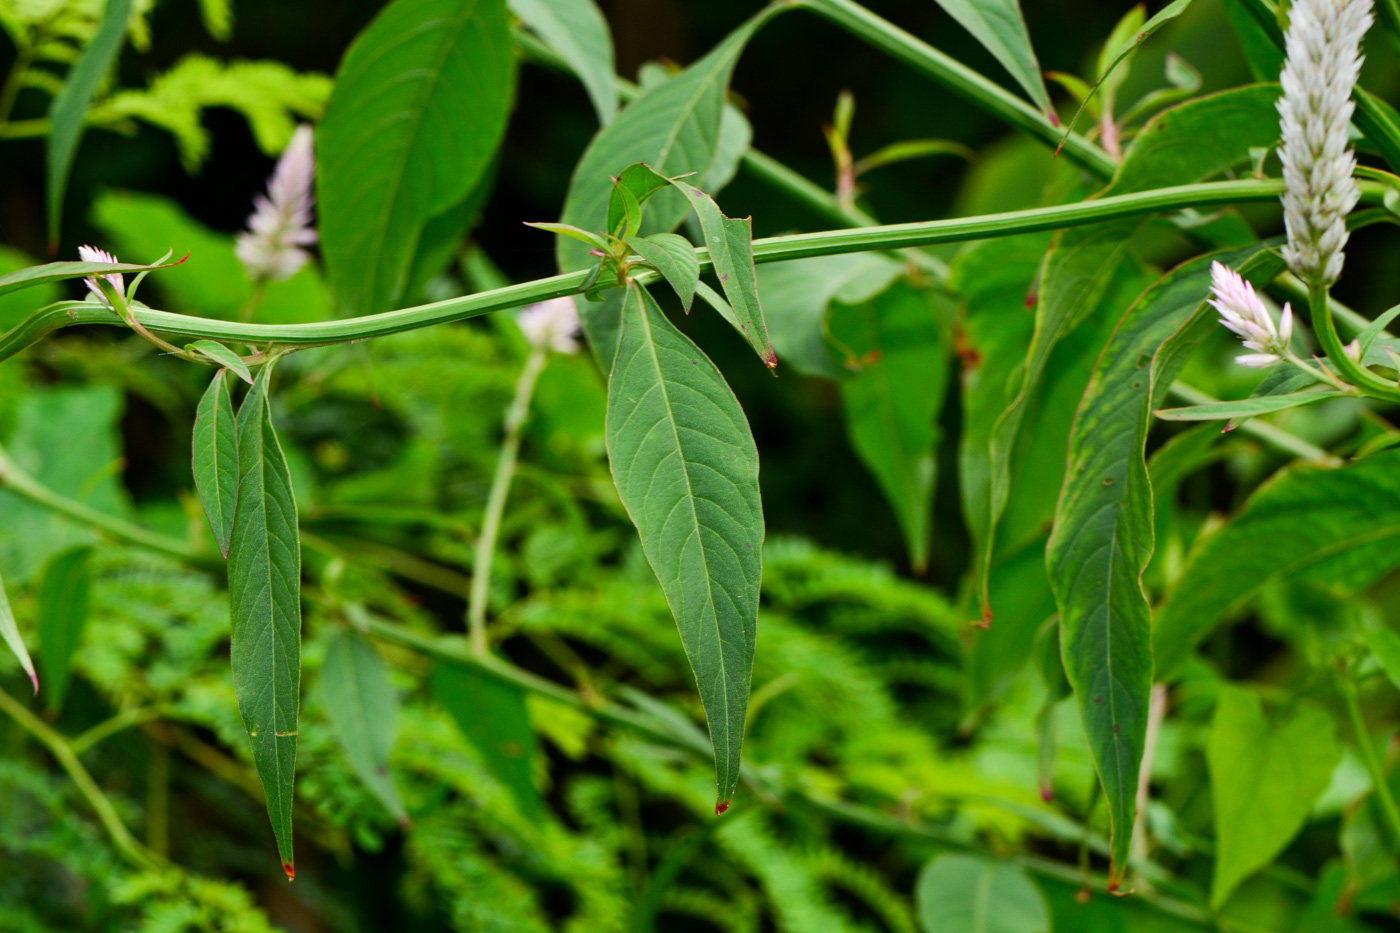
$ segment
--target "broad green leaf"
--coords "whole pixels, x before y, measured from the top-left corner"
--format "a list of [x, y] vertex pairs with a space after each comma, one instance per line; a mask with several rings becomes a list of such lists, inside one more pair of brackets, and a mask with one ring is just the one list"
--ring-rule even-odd
[[596, 111], [601, 125], [610, 123], [617, 113], [617, 91], [612, 40], [606, 19], [592, 0], [509, 0], [509, 7], [517, 16], [569, 65], [583, 84]]
[[928, 565], [938, 432], [937, 422], [947, 387], [951, 349], [947, 334], [951, 311], [931, 293], [899, 280], [885, 292], [857, 306], [834, 305], [831, 320], [831, 336], [864, 365], [840, 384], [847, 431], [854, 449], [876, 480], [899, 521], [913, 567], [920, 572]]
[[4, 580], [0, 576], [0, 634], [31, 680], [35, 694], [39, 693], [39, 682], [34, 665], [18, 629], [11, 605], [5, 591]]
[[667, 320], [648, 293], [635, 284], [628, 287], [616, 360], [609, 381], [606, 435], [611, 468], [622, 501], [640, 534], [644, 552], [658, 578], [677, 623], [707, 716], [716, 761], [717, 811], [727, 807], [737, 785], [755, 645], [764, 527], [758, 483], [758, 454], [743, 412], [715, 365]]
[[682, 181], [673, 179], [672, 184], [684, 194], [697, 215], [713, 265], [715, 275], [738, 320], [739, 330], [769, 368], [777, 367], [777, 357], [770, 340], [759, 297], [752, 243], [752, 218], [727, 218], [708, 194]]
[[50, 125], [46, 157], [47, 197], [47, 213], [50, 245], [55, 248], [59, 241], [62, 206], [69, 176], [79, 145], [88, 111], [95, 93], [117, 58], [124, 40], [133, 0], [107, 0], [99, 27], [72, 67], [59, 93], [53, 98], [49, 110]]
[[463, 734], [479, 753], [488, 769], [515, 798], [522, 812], [534, 820], [543, 812], [543, 805], [533, 777], [533, 763], [536, 745], [524, 694], [518, 687], [473, 669], [449, 664], [434, 665], [430, 678], [433, 695], [452, 717]]
[[408, 819], [389, 769], [389, 763], [396, 737], [398, 706], [398, 697], [384, 665], [375, 649], [354, 631], [342, 630], [332, 636], [319, 676], [327, 717], [352, 769], [362, 782], [402, 825], [407, 825]]
[[925, 865], [918, 877], [915, 894], [916, 909], [923, 933], [1051, 933], [1052, 921], [1044, 896], [1025, 870], [1012, 863], [974, 854], [952, 853], [938, 856]]
[[1367, 631], [1366, 636], [1367, 644], [1386, 676], [1397, 690], [1400, 690], [1400, 634], [1389, 628], [1377, 627]]
[[1054, 121], [1054, 111], [1041, 76], [1041, 69], [1032, 46], [1026, 23], [1017, 0], [937, 0], [940, 6], [974, 36], [1003, 66], [1021, 86], [1040, 110]]
[[46, 567], [39, 590], [37, 631], [48, 707], [52, 712], [60, 709], [69, 683], [73, 656], [78, 649], [88, 616], [91, 590], [90, 547], [81, 546], [57, 554]]
[[786, 365], [805, 375], [839, 379], [849, 374], [833, 357], [827, 341], [828, 313], [833, 300], [856, 305], [885, 290], [902, 271], [899, 261], [878, 253], [858, 253], [766, 264], [759, 268], [758, 279], [765, 306], [765, 316], [774, 346]]
[[222, 369], [215, 374], [197, 409], [193, 431], [192, 470], [197, 490], [220, 553], [228, 559], [235, 519], [240, 481], [238, 438], [227, 371]]
[[694, 248], [688, 240], [676, 234], [661, 233], [646, 237], [636, 237], [629, 241], [630, 248], [659, 271], [676, 292], [685, 310], [689, 312], [699, 279], [699, 261]]
[[340, 311], [350, 316], [386, 310], [402, 296], [424, 224], [465, 198], [484, 174], [502, 136], [513, 93], [515, 61], [505, 0], [395, 0], [358, 36], [343, 59], [326, 113], [317, 131], [318, 193], [322, 252]]
[[236, 417], [240, 475], [228, 565], [232, 623], [231, 658], [234, 686], [255, 763], [264, 788], [268, 812], [283, 865], [290, 878], [294, 873], [292, 822], [294, 774], [298, 736], [300, 668], [300, 582], [301, 564], [297, 508], [287, 463], [272, 422], [268, 386], [273, 367], [268, 364], [242, 404]]
[[1388, 450], [1338, 469], [1303, 463], [1286, 468], [1258, 489], [1231, 520], [1200, 542], [1190, 554], [1173, 590], [1158, 608], [1153, 627], [1154, 649], [1163, 678], [1177, 674], [1197, 643], [1212, 630], [1221, 617], [1241, 606], [1268, 580], [1285, 577], [1322, 582], [1339, 591], [1362, 587], [1400, 564], [1400, 451]]
[[1224, 684], [1220, 687], [1215, 714], [1206, 744], [1216, 832], [1215, 867], [1211, 892], [1211, 905], [1218, 908], [1245, 877], [1272, 861], [1301, 829], [1315, 802], [1326, 788], [1343, 752], [1330, 717], [1323, 709], [1306, 702], [1268, 717], [1258, 696], [1234, 685]]
[[[1153, 674], [1150, 610], [1140, 581], [1153, 549], [1152, 499], [1144, 452], [1153, 401], [1162, 397], [1184, 361], [1184, 352], [1164, 354], [1158, 350], [1175, 333], [1199, 334], [1210, 284], [1210, 256], [1190, 261], [1161, 279], [1128, 310], [1104, 348], [1079, 407], [1071, 433], [1065, 478], [1047, 551], [1047, 564], [1060, 612], [1065, 669], [1076, 694], [1089, 743], [1109, 806], [1113, 852], [1112, 883], [1120, 880], [1125, 869]], [[1261, 284], [1279, 271], [1277, 261], [1257, 248], [1217, 257]], [[1254, 266], [1245, 262], [1256, 253], [1260, 258]]]
[[1202, 421], [1247, 418], [1269, 413], [1281, 411], [1344, 396], [1342, 391], [1325, 387], [1318, 387], [1302, 391], [1278, 395], [1269, 395], [1234, 401], [1225, 401], [1178, 408], [1156, 410], [1153, 414], [1159, 419], [1169, 421]]
[[1254, 81], [1264, 82], [1277, 80], [1283, 66], [1284, 58], [1282, 50], [1261, 27], [1249, 10], [1247, 0], [1223, 0], [1224, 11], [1240, 43]]
[[255, 382], [245, 361], [235, 353], [222, 344], [209, 340], [201, 340], [187, 346], [187, 350], [194, 352], [217, 365], [227, 369], [237, 375], [250, 385]]
[[6, 294], [37, 286], [48, 285], [60, 281], [100, 274], [125, 273], [138, 273], [178, 265], [186, 260], [182, 259], [174, 262], [154, 265], [146, 265], [122, 263], [116, 264], [84, 262], [57, 262], [25, 268], [0, 277], [0, 295]]

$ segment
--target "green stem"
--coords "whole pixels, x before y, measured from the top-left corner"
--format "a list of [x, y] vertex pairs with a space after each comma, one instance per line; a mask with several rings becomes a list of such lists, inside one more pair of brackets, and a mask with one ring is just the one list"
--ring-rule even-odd
[[1392, 839], [1400, 840], [1400, 811], [1392, 794], [1380, 760], [1367, 730], [1355, 684], [1348, 672], [1340, 670], [1336, 676], [1338, 690], [1344, 702], [1365, 765], [1370, 775], [1375, 793]]
[[1339, 374], [1354, 386], [1370, 395], [1389, 401], [1400, 401], [1400, 388], [1384, 380], [1372, 372], [1364, 368], [1348, 354], [1338, 334], [1334, 320], [1329, 308], [1329, 296], [1327, 286], [1317, 283], [1312, 283], [1309, 290], [1310, 315], [1314, 331], [1324, 352]]
[[168, 712], [165, 708], [156, 706], [132, 709], [120, 712], [99, 723], [69, 740], [69, 744], [74, 753], [80, 756], [97, 744], [109, 737], [126, 729], [155, 721], [163, 717]]
[[[1178, 186], [1061, 205], [973, 217], [818, 232], [760, 239], [754, 242], [754, 259], [760, 263], [849, 253], [896, 249], [1005, 236], [1095, 223], [1127, 216], [1177, 211], [1184, 208], [1275, 201], [1283, 190], [1281, 181], [1248, 179]], [[368, 316], [304, 324], [274, 325], [213, 320], [142, 308], [132, 310], [134, 318], [148, 329], [182, 337], [205, 338], [259, 346], [306, 347], [363, 340], [479, 316], [486, 313], [576, 293], [588, 277], [584, 270], [425, 305]], [[58, 302], [38, 311], [0, 339], [0, 362], [60, 328], [80, 324], [123, 325], [117, 314], [94, 302]], [[1360, 190], [1366, 203], [1379, 203], [1384, 195], [1382, 184], [1362, 180]], [[695, 251], [703, 270], [712, 268], [708, 250]], [[643, 272], [637, 279], [648, 283], [657, 277]]]
[[45, 746], [72, 780], [95, 813], [120, 853], [130, 862], [140, 868], [150, 868], [158, 865], [164, 860], [145, 848], [134, 838], [121, 820], [113, 805], [78, 759], [68, 741], [4, 691], [0, 691], [0, 708], [18, 725]]
[[[975, 71], [866, 9], [852, 0], [796, 0], [800, 5], [815, 12], [895, 59], [926, 75], [947, 88], [1010, 124], [1028, 132], [1052, 147], [1059, 147], [1064, 130], [1033, 106]], [[1117, 165], [1109, 155], [1078, 134], [1070, 133], [1061, 149], [1068, 158], [1099, 176], [1110, 177]]]
[[532, 348], [516, 384], [514, 397], [505, 415], [503, 438], [476, 547], [467, 617], [470, 640], [474, 653], [483, 657], [490, 653], [486, 629], [486, 614], [493, 560], [501, 524], [518, 461], [522, 428], [528, 415], [531, 399], [539, 377], [547, 361], [548, 349], [540, 344]]

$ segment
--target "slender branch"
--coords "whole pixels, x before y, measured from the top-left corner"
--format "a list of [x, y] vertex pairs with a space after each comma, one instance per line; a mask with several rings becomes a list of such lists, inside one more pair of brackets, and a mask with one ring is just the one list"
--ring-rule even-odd
[[469, 634], [473, 651], [480, 657], [490, 653], [486, 629], [486, 615], [493, 560], [501, 524], [518, 461], [522, 428], [527, 417], [532, 396], [539, 377], [547, 361], [548, 348], [541, 344], [532, 348], [516, 384], [515, 393], [504, 420], [504, 435], [489, 493], [480, 534], [477, 540], [467, 616]]
[[168, 713], [167, 709], [160, 706], [124, 710], [95, 725], [68, 741], [71, 748], [75, 754], [80, 756], [105, 739], [126, 729], [158, 720]]
[[1400, 388], [1383, 379], [1364, 367], [1347, 352], [1339, 337], [1334, 319], [1330, 312], [1328, 290], [1325, 285], [1313, 284], [1309, 291], [1310, 313], [1314, 331], [1329, 360], [1348, 382], [1370, 395], [1394, 402], [1400, 400]]
[[1342, 698], [1365, 765], [1371, 777], [1374, 792], [1391, 838], [1400, 840], [1400, 810], [1390, 789], [1386, 775], [1366, 726], [1355, 684], [1348, 672], [1339, 670], [1336, 675], [1337, 688]]

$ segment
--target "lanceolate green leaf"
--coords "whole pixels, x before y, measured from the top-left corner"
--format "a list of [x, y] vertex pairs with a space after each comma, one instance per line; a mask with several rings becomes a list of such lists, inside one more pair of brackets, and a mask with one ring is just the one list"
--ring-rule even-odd
[[402, 295], [424, 224], [466, 197], [483, 175], [502, 136], [512, 96], [515, 63], [505, 0], [394, 0], [355, 41], [344, 58], [327, 111], [317, 133], [318, 193], [322, 250], [339, 307], [348, 316], [387, 310]]
[[38, 635], [48, 708], [53, 711], [61, 708], [70, 677], [73, 656], [78, 648], [88, 618], [91, 584], [90, 547], [82, 546], [62, 552], [52, 559], [45, 570], [39, 593]]
[[31, 680], [34, 691], [37, 695], [39, 688], [39, 681], [31, 658], [19, 632], [9, 599], [5, 591], [3, 577], [0, 577], [0, 636], [16, 657]]
[[174, 262], [154, 265], [93, 263], [89, 262], [57, 262], [24, 268], [0, 277], [0, 295], [6, 294], [41, 285], [98, 274], [125, 273], [137, 273], [181, 264], [186, 257]]
[[1003, 66], [1022, 87], [1039, 109], [1053, 120], [1054, 111], [1041, 76], [1041, 70], [1032, 45], [1026, 24], [1017, 0], [937, 0], [940, 6], [974, 36]]
[[[1130, 307], [1105, 347], [1078, 410], [1070, 438], [1067, 468], [1046, 559], [1060, 612], [1065, 669], [1077, 696], [1089, 744], [1107, 797], [1113, 837], [1112, 883], [1119, 881], [1126, 866], [1153, 671], [1150, 610], [1140, 580], [1153, 548], [1152, 499], [1144, 452], [1152, 404], [1162, 397], [1182, 364], [1187, 338], [1199, 339], [1201, 312], [1210, 288], [1210, 257], [1201, 257], [1169, 273]], [[1262, 284], [1280, 270], [1276, 258], [1258, 248], [1215, 257]], [[1178, 332], [1184, 335], [1168, 353], [1158, 349]]]
[[1210, 773], [1216, 834], [1215, 866], [1211, 894], [1211, 906], [1219, 908], [1244, 878], [1273, 860], [1302, 827], [1317, 800], [1327, 786], [1343, 753], [1331, 718], [1322, 708], [1306, 703], [1268, 717], [1258, 696], [1228, 683], [1220, 687], [1216, 711], [1205, 749]]
[[518, 687], [472, 669], [449, 664], [438, 664], [432, 669], [431, 682], [433, 695], [448, 712], [471, 744], [476, 748], [487, 768], [514, 796], [524, 814], [537, 819], [543, 811], [543, 804], [534, 780], [533, 763], [536, 745], [524, 694]]
[[1284, 470], [1258, 489], [1235, 517], [1194, 547], [1172, 591], [1158, 609], [1153, 629], [1154, 647], [1163, 679], [1176, 675], [1196, 644], [1229, 612], [1245, 603], [1265, 582], [1282, 577], [1315, 581], [1341, 591], [1366, 585], [1400, 564], [1400, 451], [1389, 450], [1337, 469], [1302, 462]]
[[677, 234], [661, 233], [648, 237], [638, 237], [629, 241], [629, 246], [640, 256], [659, 271], [676, 292], [685, 310], [689, 312], [699, 279], [699, 262], [692, 244]]
[[206, 340], [201, 340], [189, 345], [187, 349], [203, 357], [213, 363], [231, 371], [250, 385], [255, 382], [246, 362], [234, 352], [218, 342]]
[[1325, 387], [1284, 394], [1262, 396], [1238, 401], [1224, 401], [1200, 405], [1159, 410], [1153, 413], [1158, 419], [1170, 421], [1202, 421], [1246, 418], [1276, 412], [1340, 397], [1348, 393]]
[[55, 247], [59, 240], [62, 205], [68, 179], [81, 137], [88, 110], [99, 85], [116, 59], [122, 46], [131, 12], [132, 0], [107, 0], [98, 29], [71, 69], [61, 91], [54, 97], [49, 110], [50, 127], [47, 154], [47, 212], [50, 244]]
[[727, 808], [738, 781], [756, 633], [764, 526], [759, 493], [757, 451], [742, 409], [714, 364], [668, 321], [646, 291], [634, 284], [628, 288], [616, 360], [609, 382], [606, 436], [613, 474], [623, 503], [639, 531], [645, 553], [672, 608], [704, 704], [715, 754], [718, 790], [717, 811]]
[[293, 786], [298, 735], [300, 668], [300, 552], [297, 509], [288, 466], [272, 422], [268, 386], [273, 370], [269, 363], [242, 404], [237, 418], [240, 481], [228, 564], [232, 622], [231, 657], [234, 686], [255, 763], [265, 791], [267, 807], [283, 865], [290, 878], [294, 873], [292, 837]]
[[375, 649], [356, 633], [344, 629], [331, 638], [320, 674], [320, 679], [327, 716], [352, 768], [360, 779], [402, 825], [407, 825], [408, 819], [389, 769], [389, 763], [396, 737], [398, 706], [398, 697], [383, 663]]
[[855, 450], [875, 478], [902, 527], [912, 566], [921, 571], [928, 564], [938, 431], [936, 420], [944, 402], [951, 350], [947, 334], [952, 311], [930, 293], [899, 280], [885, 292], [857, 306], [833, 306], [831, 325], [833, 338], [863, 364], [854, 375], [840, 383], [847, 430]]
[[1043, 894], [1022, 868], [1010, 862], [972, 854], [953, 853], [938, 856], [928, 863], [919, 875], [915, 895], [919, 920], [924, 933], [1050, 933], [1052, 923], [1050, 911]]
[[228, 370], [221, 369], [215, 375], [197, 408], [193, 432], [193, 448], [192, 467], [197, 490], [220, 552], [226, 559], [229, 555], [240, 481], [238, 438], [230, 392]]
[[600, 125], [607, 125], [617, 114], [617, 88], [612, 41], [605, 18], [592, 0], [509, 0], [509, 8], [566, 62], [582, 82], [597, 113]]

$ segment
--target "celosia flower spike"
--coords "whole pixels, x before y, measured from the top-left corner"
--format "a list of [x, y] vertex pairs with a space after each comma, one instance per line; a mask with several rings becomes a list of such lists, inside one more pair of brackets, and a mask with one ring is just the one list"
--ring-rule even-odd
[[1293, 327], [1293, 315], [1289, 304], [1284, 306], [1278, 326], [1250, 283], [1244, 280], [1238, 273], [1217, 261], [1212, 264], [1212, 291], [1214, 298], [1208, 302], [1220, 314], [1221, 323], [1241, 338], [1245, 348], [1255, 352], [1236, 357], [1236, 363], [1253, 367], [1266, 367], [1275, 364], [1288, 353]]
[[576, 337], [579, 327], [579, 319], [574, 300], [569, 297], [561, 297], [530, 305], [518, 314], [517, 321], [527, 340], [537, 348], [567, 354], [577, 353], [580, 347]]
[[1282, 197], [1288, 241], [1282, 252], [1291, 269], [1308, 283], [1329, 286], [1340, 276], [1348, 234], [1344, 219], [1360, 198], [1354, 177], [1355, 157], [1348, 144], [1348, 127], [1354, 108], [1351, 96], [1361, 68], [1360, 41], [1373, 21], [1371, 0], [1297, 0], [1292, 4], [1286, 43], [1287, 59], [1280, 78], [1284, 94], [1278, 103], [1282, 142], [1279, 151], [1286, 189]]
[[[78, 248], [80, 260], [84, 262], [112, 264], [119, 264], [115, 256], [97, 248], [85, 245]], [[125, 289], [123, 276], [119, 273], [101, 275], [114, 289], [118, 295], [125, 297]], [[98, 276], [87, 276], [84, 281], [90, 291], [106, 304], [107, 299], [98, 284]]]
[[248, 219], [249, 232], [240, 234], [235, 242], [237, 254], [252, 278], [261, 281], [277, 281], [291, 277], [310, 261], [310, 255], [303, 247], [317, 243], [318, 235], [311, 223], [315, 161], [312, 128], [303, 124], [296, 130], [278, 162], [269, 183], [267, 196], [257, 195], [254, 200], [256, 210]]

